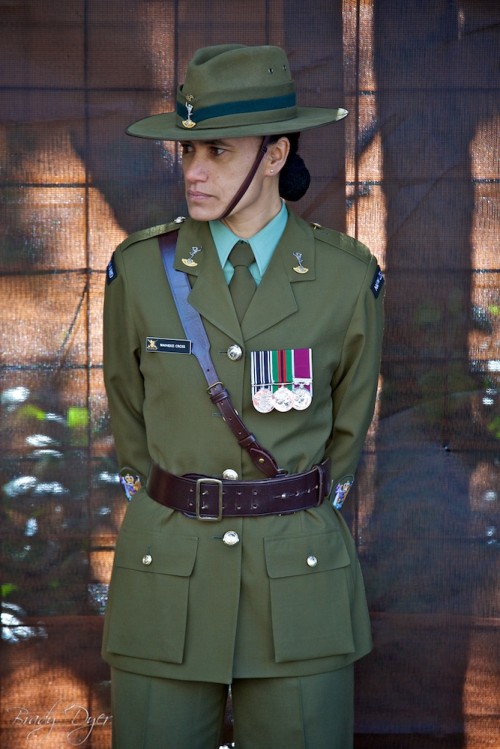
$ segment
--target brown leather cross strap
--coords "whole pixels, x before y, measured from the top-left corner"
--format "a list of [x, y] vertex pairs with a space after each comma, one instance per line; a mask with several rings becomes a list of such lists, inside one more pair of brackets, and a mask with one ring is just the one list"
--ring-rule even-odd
[[255, 466], [268, 477], [273, 477], [283, 473], [272, 455], [258, 443], [256, 438], [247, 428], [232, 405], [229, 394], [218, 376], [209, 353], [210, 344], [199, 313], [188, 303], [187, 297], [191, 289], [186, 273], [174, 270], [174, 262], [177, 232], [173, 231], [158, 237], [163, 265], [171, 288], [173, 297], [187, 338], [192, 341], [192, 352], [198, 360], [208, 384], [208, 393], [212, 402], [219, 410], [224, 420], [236, 438], [240, 446], [248, 451]]
[[240, 517], [279, 514], [288, 514], [320, 505], [330, 492], [330, 462], [328, 459], [307, 472], [256, 481], [246, 481], [224, 480], [190, 474], [182, 476], [173, 475], [153, 462], [147, 482], [147, 491], [150, 497], [159, 503], [201, 520], [216, 521], [226, 517], [236, 516]]

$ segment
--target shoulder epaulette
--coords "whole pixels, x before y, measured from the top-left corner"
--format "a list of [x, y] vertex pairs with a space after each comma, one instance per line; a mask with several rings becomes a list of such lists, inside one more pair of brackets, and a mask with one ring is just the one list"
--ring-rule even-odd
[[361, 242], [352, 237], [332, 229], [326, 228], [316, 223], [311, 224], [314, 231], [315, 238], [337, 248], [354, 256], [366, 263], [370, 261], [372, 254], [368, 248]]
[[149, 239], [156, 236], [173, 231], [178, 229], [180, 224], [184, 222], [185, 218], [180, 216], [168, 223], [163, 224], [137, 231], [131, 234], [122, 241], [117, 248], [117, 250], [124, 250], [128, 247], [138, 242]]

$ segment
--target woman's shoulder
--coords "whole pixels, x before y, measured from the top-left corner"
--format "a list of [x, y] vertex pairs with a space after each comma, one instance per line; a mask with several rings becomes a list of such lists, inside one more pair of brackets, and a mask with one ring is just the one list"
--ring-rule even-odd
[[368, 247], [363, 243], [357, 239], [335, 229], [326, 227], [316, 222], [308, 222], [289, 211], [295, 223], [308, 233], [312, 231], [312, 235], [317, 245], [322, 246], [326, 249], [331, 249], [338, 252], [344, 253], [356, 258], [364, 264], [368, 264], [372, 261], [373, 256]]
[[121, 253], [133, 246], [155, 238], [163, 234], [180, 229], [181, 224], [185, 221], [184, 217], [179, 216], [170, 222], [139, 230], [127, 236], [117, 247], [117, 251]]
[[334, 229], [328, 228], [316, 223], [312, 223], [315, 239], [339, 251], [352, 255], [366, 264], [370, 262], [373, 256], [368, 247], [363, 243], [357, 239]]

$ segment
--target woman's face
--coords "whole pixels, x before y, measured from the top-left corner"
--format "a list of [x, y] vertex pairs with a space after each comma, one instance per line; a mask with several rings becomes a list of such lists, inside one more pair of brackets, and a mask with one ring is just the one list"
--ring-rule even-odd
[[[202, 221], [215, 220], [221, 216], [236, 194], [255, 161], [262, 139], [258, 137], [243, 137], [239, 138], [218, 139], [213, 141], [186, 141], [181, 143], [182, 155], [182, 164], [185, 186], [185, 195], [190, 216], [196, 220]], [[270, 178], [271, 174], [268, 159], [264, 158], [250, 186], [230, 215], [227, 220], [252, 222], [270, 213], [270, 218], [276, 214], [276, 207], [280, 205], [276, 181]]]

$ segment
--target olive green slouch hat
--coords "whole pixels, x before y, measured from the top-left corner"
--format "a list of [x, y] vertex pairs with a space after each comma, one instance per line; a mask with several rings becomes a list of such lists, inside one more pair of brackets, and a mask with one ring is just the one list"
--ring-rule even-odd
[[291, 76], [288, 60], [283, 50], [275, 46], [248, 46], [232, 44], [208, 47], [197, 50], [188, 66], [184, 83], [178, 87], [176, 111], [152, 115], [130, 125], [126, 131], [129, 135], [158, 140], [209, 140], [250, 136], [280, 135], [302, 131], [340, 120], [347, 115], [347, 110], [313, 107], [299, 107], [296, 102], [295, 84]]

